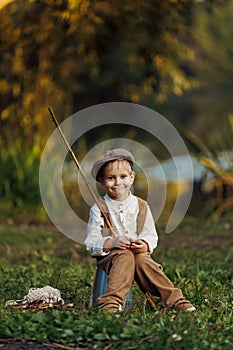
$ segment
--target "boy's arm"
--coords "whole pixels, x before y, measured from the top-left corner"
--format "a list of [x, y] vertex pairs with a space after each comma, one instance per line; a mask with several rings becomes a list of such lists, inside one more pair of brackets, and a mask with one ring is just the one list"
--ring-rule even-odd
[[91, 208], [90, 212], [89, 219], [87, 227], [87, 235], [84, 243], [86, 244], [87, 250], [94, 256], [98, 256], [105, 255], [108, 253], [105, 248], [104, 250], [104, 245], [105, 241], [109, 239], [109, 237], [103, 237], [102, 233], [104, 224], [104, 220], [97, 205], [95, 205]]
[[156, 247], [158, 242], [158, 237], [154, 221], [151, 211], [149, 206], [147, 206], [147, 213], [146, 218], [142, 231], [138, 236], [138, 240], [136, 241], [143, 241], [147, 246], [148, 252], [151, 254]]

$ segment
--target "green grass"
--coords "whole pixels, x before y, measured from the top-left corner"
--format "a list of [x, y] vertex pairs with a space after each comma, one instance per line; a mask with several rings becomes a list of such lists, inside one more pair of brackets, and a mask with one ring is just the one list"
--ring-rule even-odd
[[[223, 217], [220, 222], [210, 224], [204, 220], [187, 218], [174, 233], [164, 234], [163, 229], [159, 229], [160, 241], [153, 257], [163, 265], [165, 272], [193, 303], [198, 309], [195, 314], [178, 313], [174, 311], [161, 309], [157, 300], [157, 311], [151, 311], [142, 294], [134, 284], [133, 293], [134, 304], [132, 310], [126, 310], [120, 315], [106, 313], [95, 308], [88, 308], [90, 294], [95, 268], [95, 261], [87, 255], [84, 248], [50, 227], [42, 226], [30, 226], [0, 225], [0, 338], [5, 341], [9, 338], [48, 343], [56, 343], [65, 348], [90, 349], [149, 349], [153, 350], [188, 349], [202, 349], [231, 350], [233, 341], [232, 298], [232, 266], [233, 260], [232, 241], [233, 217]], [[65, 302], [74, 305], [63, 309], [48, 309], [44, 312], [27, 310], [23, 312], [5, 309], [5, 302], [10, 299], [21, 299], [27, 292], [30, 287], [41, 287], [48, 284], [60, 289]]]

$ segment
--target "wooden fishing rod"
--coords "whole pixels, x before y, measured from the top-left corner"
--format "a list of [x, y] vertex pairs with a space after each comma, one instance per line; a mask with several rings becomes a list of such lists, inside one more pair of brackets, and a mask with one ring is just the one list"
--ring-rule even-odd
[[[118, 237], [114, 230], [110, 221], [109, 220], [108, 216], [105, 212], [100, 202], [96, 196], [95, 193], [87, 180], [87, 179], [83, 171], [79, 162], [67, 140], [62, 130], [54, 113], [52, 108], [50, 106], [48, 109], [51, 115], [53, 121], [58, 129], [59, 132], [67, 148], [77, 167], [89, 191], [91, 195], [98, 207], [103, 216], [106, 223], [110, 230], [112, 235], [114, 238]], [[154, 301], [149, 292], [144, 292], [144, 293], [149, 304], [154, 311], [156, 307], [156, 306]]]
[[66, 138], [62, 130], [54, 113], [52, 108], [49, 107], [48, 109], [52, 117], [52, 119], [58, 129], [59, 132], [63, 140], [79, 171], [91, 195], [98, 207], [104, 218], [111, 232], [112, 236], [116, 238], [118, 236], [117, 235], [113, 229], [108, 217], [108, 216], [104, 211], [101, 204], [95, 194], [95, 193], [87, 180], [87, 179], [82, 169], [80, 164]]

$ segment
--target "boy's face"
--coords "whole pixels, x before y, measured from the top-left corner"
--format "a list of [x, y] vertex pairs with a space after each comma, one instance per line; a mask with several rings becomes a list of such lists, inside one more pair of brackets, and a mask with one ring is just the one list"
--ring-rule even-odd
[[111, 162], [107, 164], [104, 171], [104, 175], [101, 182], [102, 187], [106, 190], [107, 194], [114, 200], [122, 201], [128, 197], [130, 190], [130, 188], [134, 181], [135, 175], [131, 169], [130, 164], [126, 161], [116, 160], [118, 161]]

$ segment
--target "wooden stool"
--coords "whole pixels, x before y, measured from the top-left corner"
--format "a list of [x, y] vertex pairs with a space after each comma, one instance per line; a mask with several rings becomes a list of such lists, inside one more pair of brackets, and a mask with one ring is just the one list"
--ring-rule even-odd
[[[104, 294], [105, 294], [107, 285], [108, 277], [105, 271], [97, 267], [96, 266], [96, 270], [94, 278], [92, 293], [90, 300], [89, 307], [94, 306], [92, 305], [97, 305], [97, 301], [98, 297]], [[133, 301], [132, 292], [130, 289], [126, 296], [125, 305], [124, 304], [123, 308], [128, 308], [128, 309], [132, 308], [133, 304]]]

